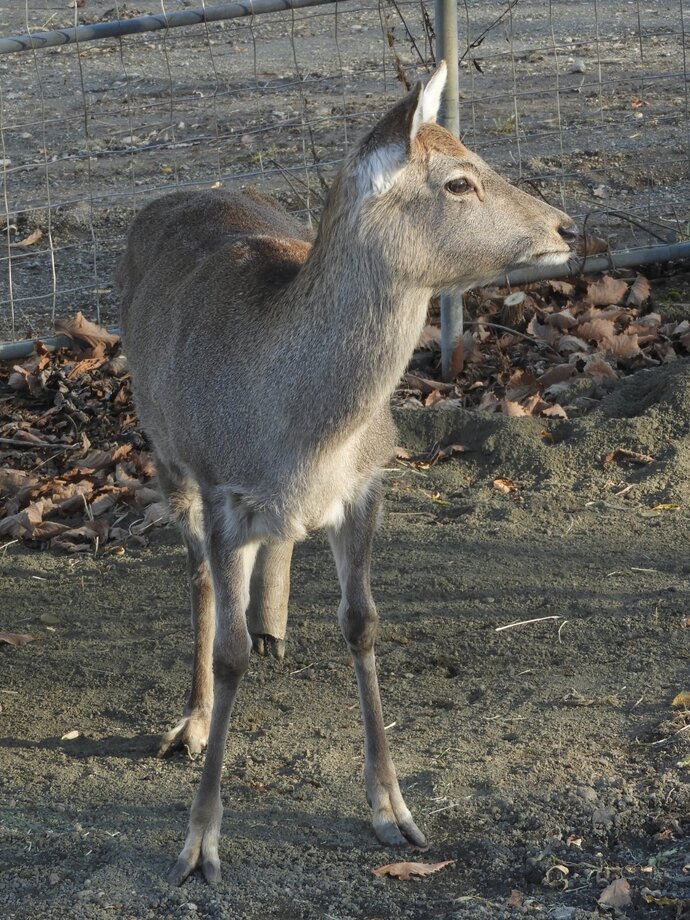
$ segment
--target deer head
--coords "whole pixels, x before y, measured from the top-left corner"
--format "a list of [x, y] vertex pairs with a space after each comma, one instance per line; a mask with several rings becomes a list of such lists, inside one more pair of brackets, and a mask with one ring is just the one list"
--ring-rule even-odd
[[353, 151], [335, 183], [325, 210], [323, 228], [329, 228], [338, 214], [342, 231], [359, 240], [365, 250], [377, 253], [398, 276], [420, 286], [436, 289], [453, 286], [463, 290], [492, 281], [508, 271], [527, 264], [555, 265], [567, 261], [578, 232], [572, 220], [564, 213], [511, 185], [435, 121], [446, 79], [446, 65], [443, 61], [425, 86], [418, 84], [409, 95], [392, 108]]

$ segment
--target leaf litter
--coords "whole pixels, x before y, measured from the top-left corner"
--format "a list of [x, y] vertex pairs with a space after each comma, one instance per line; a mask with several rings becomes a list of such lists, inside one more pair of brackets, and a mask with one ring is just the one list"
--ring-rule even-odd
[[51, 352], [39, 343], [33, 355], [19, 364], [0, 363], [0, 398], [4, 404], [0, 424], [0, 536], [71, 553], [121, 552], [124, 544], [145, 542], [142, 531], [166, 520], [155, 481], [154, 461], [135, 415], [126, 364], [119, 352], [119, 337], [78, 315], [56, 324], [57, 330], [71, 338], [74, 344]]
[[419, 346], [393, 399], [397, 405], [412, 407], [464, 407], [515, 417], [531, 416], [564, 419], [581, 415], [591, 409], [617, 379], [647, 368], [667, 364], [690, 354], [690, 319], [666, 321], [660, 313], [650, 312], [651, 283], [644, 275], [632, 273], [627, 278], [604, 274], [563, 281], [553, 280], [523, 285], [518, 292], [491, 286], [466, 296], [466, 329], [452, 356], [453, 382], [440, 381], [440, 329], [434, 316], [421, 335]]

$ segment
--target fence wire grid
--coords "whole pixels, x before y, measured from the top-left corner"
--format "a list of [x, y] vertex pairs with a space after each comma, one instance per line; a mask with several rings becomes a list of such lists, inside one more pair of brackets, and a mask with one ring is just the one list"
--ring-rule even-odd
[[[104, 324], [118, 321], [113, 272], [132, 214], [151, 198], [178, 187], [255, 185], [272, 192], [307, 221], [317, 222], [326, 189], [345, 152], [390, 104], [434, 66], [434, 4], [418, 0], [345, 0], [302, 9], [0, 55], [0, 222], [6, 238], [0, 242], [0, 341], [50, 333], [55, 317], [80, 311]], [[686, 31], [690, 0], [501, 0], [460, 0], [460, 127], [464, 142], [512, 180], [567, 211], [614, 250], [686, 240], [690, 235], [690, 132]], [[0, 37], [190, 8], [190, 3], [162, 0], [135, 7], [117, 0], [88, 0], [68, 6], [66, 0], [0, 1]]]

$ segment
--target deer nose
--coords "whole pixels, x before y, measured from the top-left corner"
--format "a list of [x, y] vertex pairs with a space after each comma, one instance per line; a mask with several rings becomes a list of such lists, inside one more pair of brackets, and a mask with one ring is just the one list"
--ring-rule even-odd
[[574, 243], [577, 241], [579, 234], [579, 229], [577, 225], [573, 223], [565, 225], [566, 224], [560, 226], [558, 231], [563, 240], [569, 244]]

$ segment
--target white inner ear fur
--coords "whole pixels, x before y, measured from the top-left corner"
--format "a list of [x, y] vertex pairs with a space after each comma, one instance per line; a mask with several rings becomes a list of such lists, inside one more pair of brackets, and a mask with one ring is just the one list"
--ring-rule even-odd
[[406, 159], [406, 152], [402, 144], [390, 143], [379, 147], [360, 160], [358, 167], [358, 178], [360, 187], [365, 194], [382, 195], [392, 186], [405, 165]]
[[423, 92], [421, 102], [422, 111], [420, 123], [436, 123], [438, 113], [440, 106], [441, 98], [447, 79], [447, 66], [445, 60], [442, 60], [426, 85]]
[[[359, 184], [364, 194], [382, 195], [392, 187], [407, 161], [407, 150], [398, 142], [384, 143], [359, 160], [358, 167]], [[412, 120], [410, 132], [410, 142], [413, 141], [422, 123], [435, 123], [447, 77], [446, 61], [441, 61], [420, 95]]]

